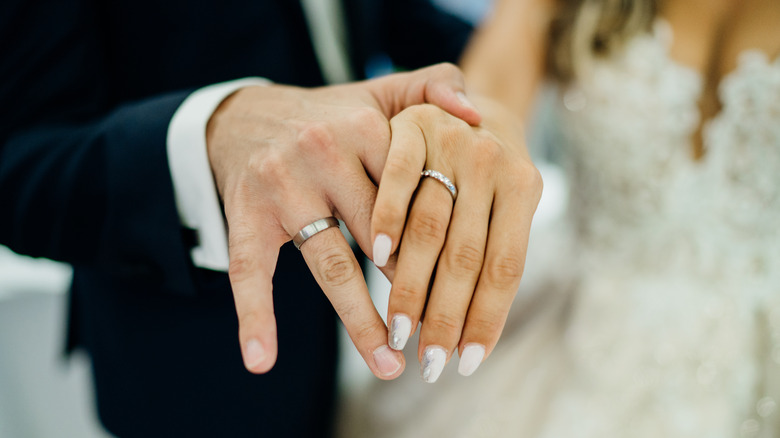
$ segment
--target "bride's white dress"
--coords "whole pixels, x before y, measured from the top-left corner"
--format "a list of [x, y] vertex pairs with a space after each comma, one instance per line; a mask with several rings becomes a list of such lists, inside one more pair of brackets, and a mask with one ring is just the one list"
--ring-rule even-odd
[[653, 34], [636, 37], [621, 53], [595, 63], [590, 74], [560, 92], [555, 122], [570, 184], [570, 200], [565, 228], [534, 236], [527, 269], [536, 292], [523, 291], [514, 304], [510, 322], [496, 350], [473, 376], [465, 378], [455, 374], [457, 356], [437, 384], [424, 384], [415, 371], [417, 345], [410, 341], [407, 370], [401, 381], [377, 383], [348, 405], [341, 418], [347, 435], [385, 437], [780, 437], [780, 59], [772, 61], [760, 52], [744, 52], [737, 69], [722, 80], [719, 90], [723, 110], [703, 128], [704, 158], [692, 159], [692, 138], [700, 122], [697, 104], [703, 81], [699, 74], [672, 61], [669, 56], [670, 32], [661, 22]]

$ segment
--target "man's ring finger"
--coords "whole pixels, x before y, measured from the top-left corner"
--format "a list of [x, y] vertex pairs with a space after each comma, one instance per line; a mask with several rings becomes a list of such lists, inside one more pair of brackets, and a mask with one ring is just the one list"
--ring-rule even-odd
[[339, 220], [332, 216], [325, 218], [319, 219], [303, 227], [293, 238], [293, 242], [296, 248], [300, 250], [301, 245], [307, 240], [316, 234], [331, 227], [339, 227]]

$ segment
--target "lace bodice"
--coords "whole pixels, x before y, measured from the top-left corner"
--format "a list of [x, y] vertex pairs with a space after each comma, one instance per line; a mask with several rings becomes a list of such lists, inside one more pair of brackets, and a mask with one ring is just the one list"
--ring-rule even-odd
[[[697, 106], [704, 82], [698, 73], [673, 61], [668, 54], [672, 35], [667, 23], [658, 21], [652, 34], [634, 38], [620, 53], [595, 62], [588, 73], [562, 91], [558, 116], [571, 182], [570, 216], [575, 224], [582, 281], [578, 306], [569, 330], [571, 345], [587, 376], [601, 388], [604, 405], [615, 404], [614, 410], [603, 409], [577, 425], [575, 436], [589, 436], [584, 430], [616, 433], [616, 429], [602, 429], [616, 418], [639, 418], [632, 427], [671, 436], [772, 436], [767, 422], [777, 425], [780, 370], [780, 57], [772, 62], [762, 52], [748, 51], [740, 56], [737, 69], [722, 79], [718, 91], [723, 110], [703, 126], [704, 158], [693, 159], [692, 139], [701, 121]], [[703, 429], [695, 419], [687, 419], [696, 429], [683, 434], [686, 418], [674, 418], [674, 411], [712, 415], [711, 429]], [[574, 395], [557, 400], [558, 409], [575, 409]], [[562, 436], [564, 426], [554, 426], [548, 436]], [[668, 426], [646, 427], [641, 421], [655, 421]], [[663, 409], [658, 397], [666, 397], [671, 405]]]
[[654, 35], [634, 39], [621, 55], [594, 63], [591, 74], [565, 91], [562, 99], [563, 109], [560, 113], [572, 178], [572, 207], [582, 239], [609, 252], [637, 267], [656, 269], [659, 263], [704, 273], [742, 264], [739, 270], [752, 269], [760, 273], [780, 265], [780, 85], [780, 58], [771, 63], [761, 52], [746, 52], [740, 57], [738, 69], [723, 79], [719, 91], [723, 109], [713, 120], [706, 122], [703, 135], [706, 154], [701, 160], [693, 160], [691, 141], [700, 122], [697, 105], [702, 86], [699, 74], [672, 61], [668, 55], [669, 29], [660, 21]]

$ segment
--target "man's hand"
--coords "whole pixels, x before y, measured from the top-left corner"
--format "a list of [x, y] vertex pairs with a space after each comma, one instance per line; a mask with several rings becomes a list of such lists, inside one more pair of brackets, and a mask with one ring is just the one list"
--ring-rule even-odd
[[[374, 181], [379, 181], [390, 144], [389, 118], [409, 106], [426, 102], [435, 104], [469, 123], [478, 124], [481, 116], [463, 97], [463, 80], [459, 70], [452, 65], [440, 65], [418, 71], [355, 84], [309, 90], [285, 86], [249, 87], [240, 90], [224, 101], [211, 118], [207, 131], [208, 153], [218, 190], [224, 203], [229, 230], [230, 277], [239, 321], [239, 337], [246, 368], [259, 374], [270, 370], [276, 361], [277, 349], [276, 327], [272, 299], [272, 279], [280, 247], [305, 226], [319, 219], [335, 215], [344, 221], [363, 250], [371, 250], [370, 223], [376, 192]], [[395, 378], [404, 369], [403, 355], [387, 347], [387, 330], [371, 301], [360, 268], [348, 244], [337, 228], [322, 231], [301, 246], [303, 257], [342, 320], [357, 348], [374, 374], [385, 379]]]
[[[470, 375], [489, 354], [498, 340], [522, 275], [531, 221], [541, 195], [542, 181], [527, 152], [519, 129], [520, 123], [507, 111], [490, 101], [479, 102], [487, 120], [481, 127], [473, 127], [432, 105], [420, 105], [406, 109], [391, 120], [392, 142], [380, 183], [371, 226], [375, 240], [374, 261], [381, 266], [398, 249], [388, 311], [391, 330], [389, 346], [400, 351], [425, 314], [418, 350], [424, 381], [434, 382], [455, 350], [460, 350], [460, 374]], [[424, 168], [440, 172], [457, 187], [457, 200], [440, 180], [420, 176]]]

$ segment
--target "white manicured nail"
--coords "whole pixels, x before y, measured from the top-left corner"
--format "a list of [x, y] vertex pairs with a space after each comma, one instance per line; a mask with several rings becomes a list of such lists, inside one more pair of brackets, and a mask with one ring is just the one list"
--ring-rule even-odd
[[412, 327], [411, 320], [405, 315], [398, 314], [394, 316], [391, 322], [389, 337], [389, 347], [395, 350], [402, 350], [406, 344], [410, 336]]
[[459, 361], [458, 372], [464, 376], [469, 376], [475, 372], [480, 365], [485, 355], [485, 348], [482, 344], [470, 343], [465, 346]]
[[392, 247], [392, 240], [388, 235], [380, 233], [376, 236], [373, 247], [373, 260], [376, 266], [380, 267], [384, 267], [388, 260], [390, 255], [390, 251]]
[[373, 351], [373, 356], [378, 370], [382, 376], [389, 376], [395, 374], [402, 365], [396, 356], [396, 355], [387, 345], [383, 345]]
[[439, 346], [427, 346], [423, 355], [421, 366], [422, 377], [425, 382], [430, 383], [434, 383], [440, 376], [446, 363], [447, 354], [445, 349]]
[[265, 357], [265, 350], [262, 345], [258, 340], [254, 339], [250, 339], [246, 344], [245, 353], [245, 366], [250, 370], [255, 368], [262, 362]]

